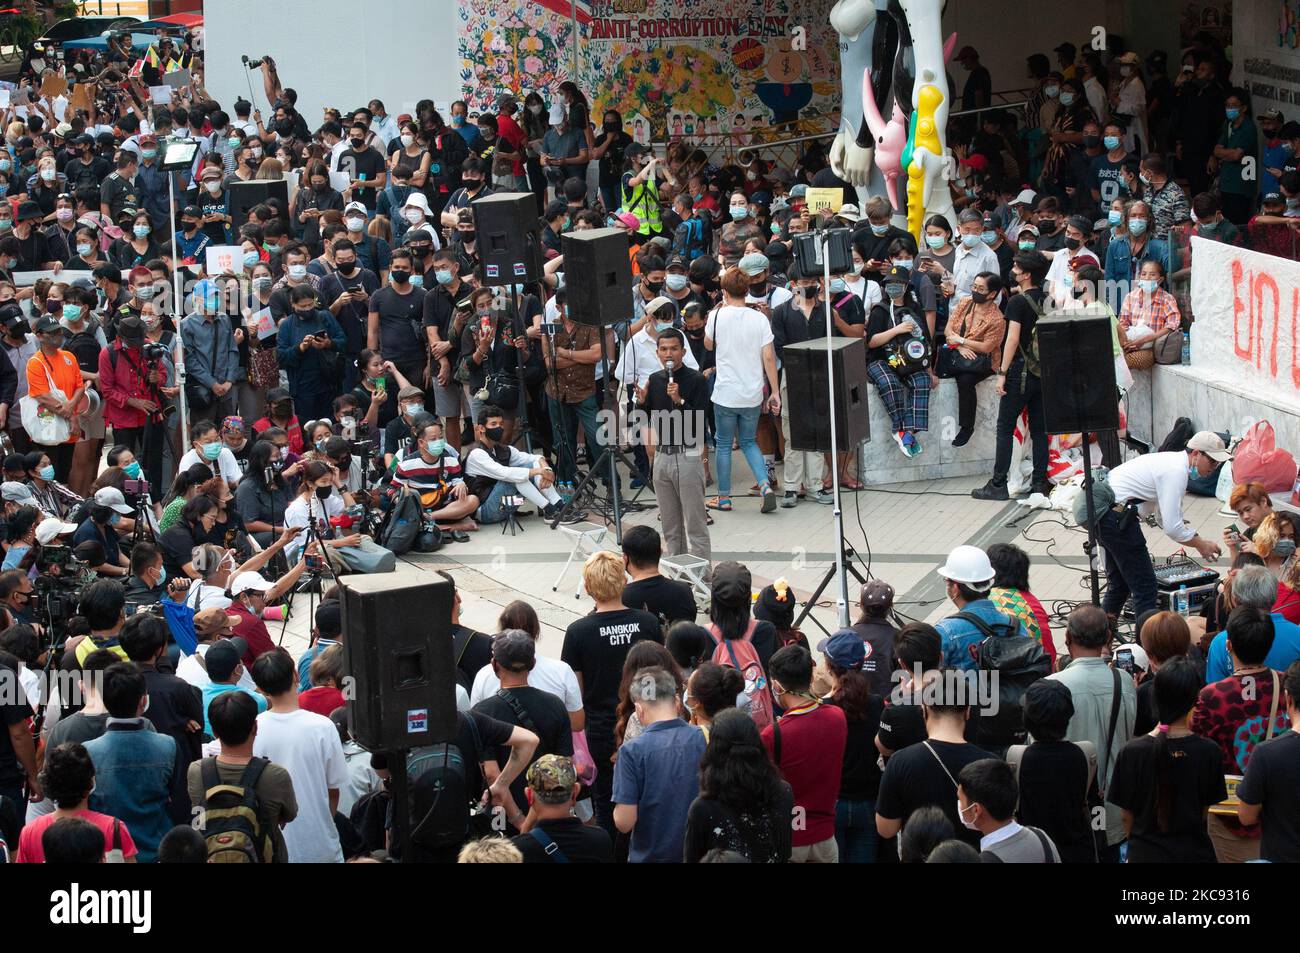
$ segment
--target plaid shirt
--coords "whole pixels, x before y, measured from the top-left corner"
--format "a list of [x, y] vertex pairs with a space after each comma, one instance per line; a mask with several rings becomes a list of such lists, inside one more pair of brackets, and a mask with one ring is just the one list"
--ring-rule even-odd
[[1166, 238], [1170, 230], [1173, 226], [1190, 220], [1190, 208], [1185, 194], [1177, 183], [1170, 178], [1160, 190], [1155, 191], [1149, 186], [1144, 189], [1144, 197], [1151, 210], [1153, 219], [1152, 226], [1153, 235], [1158, 238]]
[[1179, 329], [1181, 322], [1181, 317], [1176, 300], [1170, 293], [1158, 288], [1153, 294], [1148, 294], [1139, 287], [1136, 287], [1125, 297], [1120, 315], [1120, 323], [1127, 330], [1138, 324], [1144, 325], [1154, 332]]

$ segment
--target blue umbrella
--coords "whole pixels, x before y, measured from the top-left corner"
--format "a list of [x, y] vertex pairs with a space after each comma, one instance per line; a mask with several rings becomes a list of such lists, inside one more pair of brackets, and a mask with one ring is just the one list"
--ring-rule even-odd
[[[100, 50], [108, 50], [108, 39], [106, 35], [88, 38], [68, 41], [61, 44], [63, 50], [77, 50], [81, 49]], [[132, 33], [131, 40], [133, 48], [147, 49], [151, 45], [157, 42], [157, 38], [154, 34], [140, 33]]]

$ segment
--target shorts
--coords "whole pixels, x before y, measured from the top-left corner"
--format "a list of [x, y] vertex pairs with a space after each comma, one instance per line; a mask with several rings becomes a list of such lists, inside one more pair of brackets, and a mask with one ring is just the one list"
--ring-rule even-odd
[[434, 396], [434, 413], [440, 418], [462, 418], [470, 413], [470, 401], [466, 392], [466, 385], [453, 380], [447, 385], [441, 385], [435, 381], [432, 388]]

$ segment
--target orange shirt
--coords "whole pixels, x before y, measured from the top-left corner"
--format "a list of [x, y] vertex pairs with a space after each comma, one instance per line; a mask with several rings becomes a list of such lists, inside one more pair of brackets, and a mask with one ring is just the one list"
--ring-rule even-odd
[[[70, 397], [83, 383], [82, 373], [75, 358], [70, 352], [60, 349], [52, 360], [47, 359], [45, 355], [39, 351], [29, 359], [27, 367], [28, 394], [34, 398], [51, 390], [51, 379], [54, 387], [62, 391], [65, 398]], [[74, 433], [67, 442], [74, 443], [79, 439]]]

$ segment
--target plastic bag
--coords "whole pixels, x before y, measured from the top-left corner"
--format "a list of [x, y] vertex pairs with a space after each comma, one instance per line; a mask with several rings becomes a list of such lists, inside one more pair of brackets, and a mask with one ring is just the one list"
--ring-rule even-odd
[[1297, 475], [1297, 464], [1291, 452], [1276, 447], [1274, 429], [1268, 421], [1262, 420], [1253, 425], [1247, 432], [1237, 447], [1233, 462], [1233, 479], [1238, 483], [1259, 482], [1270, 493], [1278, 493], [1293, 490]]

